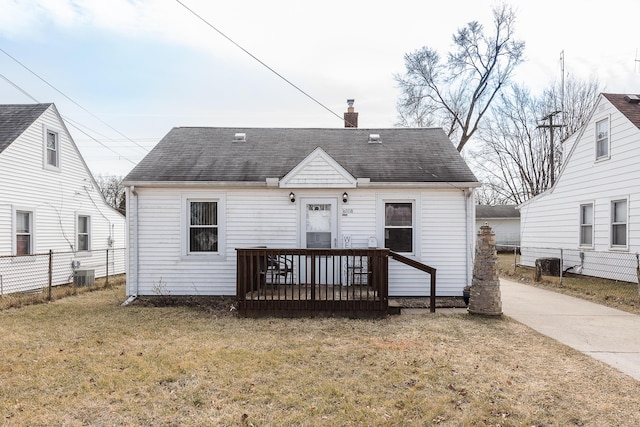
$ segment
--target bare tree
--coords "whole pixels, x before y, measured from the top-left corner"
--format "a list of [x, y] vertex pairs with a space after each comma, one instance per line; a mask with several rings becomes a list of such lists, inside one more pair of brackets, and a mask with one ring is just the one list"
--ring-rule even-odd
[[104, 175], [95, 175], [95, 180], [100, 190], [108, 204], [124, 215], [126, 212], [126, 199], [124, 186], [122, 184], [123, 177], [112, 175], [102, 176]]
[[548, 112], [555, 111], [562, 112], [559, 118], [562, 125], [562, 130], [558, 133], [559, 141], [563, 141], [581, 128], [588, 120], [592, 110], [602, 89], [597, 79], [592, 78], [588, 81], [579, 80], [570, 76], [563, 84], [559, 82], [551, 85], [544, 91], [542, 103], [546, 106]]
[[406, 74], [394, 76], [402, 93], [397, 106], [401, 125], [421, 126], [427, 123], [436, 123], [444, 128], [449, 137], [457, 139], [457, 148], [460, 152], [478, 128], [491, 103], [509, 80], [515, 67], [523, 61], [525, 42], [514, 39], [514, 27], [516, 15], [510, 6], [503, 4], [493, 9], [493, 34], [485, 34], [484, 27], [476, 21], [471, 22], [453, 34], [454, 50], [448, 53], [444, 63], [436, 50], [426, 47], [405, 55]]
[[560, 148], [563, 141], [586, 123], [595, 105], [599, 91], [599, 83], [595, 80], [584, 82], [572, 79], [567, 86], [569, 90], [564, 92], [567, 111], [557, 116], [557, 123], [562, 127], [552, 128], [556, 136], [554, 146], [550, 143], [550, 128], [541, 124], [541, 119], [561, 107], [557, 85], [552, 85], [539, 97], [535, 97], [523, 86], [511, 86], [507, 92], [501, 94], [492, 108], [487, 120], [488, 124], [479, 134], [483, 142], [482, 148], [472, 157], [473, 168], [483, 183], [484, 191], [481, 195], [483, 200], [498, 201], [502, 203], [521, 203], [549, 189], [553, 184], [553, 178], [560, 169], [562, 156]]

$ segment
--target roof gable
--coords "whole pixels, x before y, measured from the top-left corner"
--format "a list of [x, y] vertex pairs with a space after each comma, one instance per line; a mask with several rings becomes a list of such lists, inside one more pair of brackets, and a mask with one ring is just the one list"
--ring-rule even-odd
[[34, 123], [36, 119], [42, 115], [47, 108], [53, 104], [6, 104], [0, 106], [0, 153], [3, 151], [21, 135], [30, 125]]
[[[410, 129], [404, 128], [382, 129], [312, 129], [290, 128], [187, 128], [173, 128], [130, 173], [125, 179], [126, 183], [160, 182], [264, 182], [269, 178], [283, 179], [320, 147], [327, 157], [321, 157], [334, 171], [349, 182], [353, 179], [369, 179], [371, 183], [380, 182], [407, 182], [412, 183], [443, 182], [477, 183], [477, 180], [442, 129]], [[369, 134], [379, 134], [381, 143], [369, 143]], [[236, 133], [246, 133], [246, 141], [233, 141]]]
[[355, 187], [357, 180], [345, 169], [321, 148], [318, 147], [310, 154], [289, 173], [280, 180], [280, 187], [285, 188], [295, 188], [308, 187], [315, 188], [321, 186], [327, 188], [345, 188]]

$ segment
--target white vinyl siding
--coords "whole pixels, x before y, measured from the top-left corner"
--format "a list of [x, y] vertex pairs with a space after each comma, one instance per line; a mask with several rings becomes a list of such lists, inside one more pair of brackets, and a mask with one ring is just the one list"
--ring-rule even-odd
[[[135, 239], [130, 246], [130, 273], [128, 277], [128, 294], [149, 295], [164, 293], [175, 295], [236, 295], [236, 248], [263, 246], [271, 248], [301, 248], [302, 213], [302, 200], [310, 198], [340, 198], [344, 189], [296, 189], [296, 203], [291, 203], [289, 199], [290, 188], [237, 188], [221, 191], [217, 188], [194, 191], [187, 188], [136, 188], [138, 201], [129, 199], [130, 230], [138, 230], [137, 250]], [[410, 257], [438, 269], [438, 295], [459, 296], [468, 279], [467, 269], [472, 261], [465, 256], [469, 246], [467, 234], [472, 235], [473, 230], [466, 225], [465, 204], [467, 200], [459, 190], [422, 190], [404, 194], [400, 191], [368, 189], [350, 189], [348, 204], [338, 203], [338, 247], [342, 247], [343, 237], [349, 235], [352, 249], [367, 248], [371, 237], [382, 247], [384, 243], [384, 201], [410, 203], [413, 207], [414, 254]], [[184, 252], [187, 218], [185, 213], [188, 199], [199, 200], [214, 200], [218, 201], [219, 243], [220, 255], [216, 258], [206, 255], [188, 255]], [[391, 296], [427, 296], [429, 292], [429, 275], [393, 260], [389, 260], [389, 292]], [[136, 205], [138, 225], [134, 223]], [[136, 250], [139, 257], [135, 263]]]
[[[633, 252], [640, 252], [640, 172], [640, 130], [602, 96], [596, 108], [597, 115], [576, 136], [554, 188], [528, 201], [521, 206], [521, 228], [522, 264], [532, 266], [535, 262], [535, 251], [528, 252], [526, 248], [581, 249], [578, 229], [580, 222], [577, 207], [587, 202], [593, 205], [593, 235], [591, 248], [595, 251], [626, 250]], [[609, 156], [607, 161], [594, 161], [596, 141], [595, 123], [602, 121], [602, 117], [608, 117]], [[623, 246], [614, 245], [612, 241], [613, 218], [612, 213], [612, 201], [626, 200], [626, 232], [622, 232], [624, 220], [620, 222], [619, 233], [627, 239]]]
[[[37, 254], [74, 251], [77, 247], [77, 218], [79, 213], [90, 216], [90, 251], [106, 249], [110, 238], [114, 243], [112, 248], [121, 249], [125, 247], [125, 218], [105, 203], [77, 148], [67, 132], [54, 106], [51, 106], [13, 142], [0, 153], [0, 182], [4, 183], [0, 188], [0, 255], [15, 255], [15, 225], [14, 216], [16, 210], [32, 211], [32, 253]], [[46, 130], [53, 130], [57, 135], [59, 168], [46, 168]], [[90, 252], [82, 254], [82, 268], [95, 269], [96, 278], [105, 273], [105, 252]], [[109, 273], [123, 273], [125, 269], [124, 251], [120, 249], [115, 266], [110, 262]], [[53, 278], [55, 284], [67, 283], [72, 272], [70, 262], [67, 270], [62, 271]]]

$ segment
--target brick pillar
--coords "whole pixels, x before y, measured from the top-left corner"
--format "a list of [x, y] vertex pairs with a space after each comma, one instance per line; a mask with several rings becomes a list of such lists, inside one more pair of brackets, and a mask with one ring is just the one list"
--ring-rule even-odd
[[497, 252], [495, 245], [495, 236], [490, 226], [486, 223], [480, 229], [477, 242], [473, 272], [472, 284], [470, 292], [469, 313], [474, 314], [497, 316], [502, 315], [501, 295], [499, 285]]

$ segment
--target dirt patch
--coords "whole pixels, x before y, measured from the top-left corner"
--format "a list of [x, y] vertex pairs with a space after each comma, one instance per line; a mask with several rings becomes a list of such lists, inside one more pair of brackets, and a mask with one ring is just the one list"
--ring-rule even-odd
[[151, 307], [191, 307], [220, 317], [237, 316], [237, 301], [235, 296], [141, 296], [133, 301], [132, 305]]
[[[237, 301], [235, 296], [140, 296], [131, 304], [150, 307], [190, 307], [219, 316], [237, 316]], [[398, 308], [430, 308], [430, 298], [426, 297], [409, 297], [395, 298], [393, 297], [389, 299], [389, 305]], [[465, 308], [466, 306], [461, 297], [436, 297], [436, 308]]]
[[[407, 297], [401, 298], [391, 297], [389, 300], [391, 305], [402, 308], [430, 308], [430, 298], [426, 297]], [[436, 297], [436, 308], [465, 308], [466, 306], [462, 297]]]

